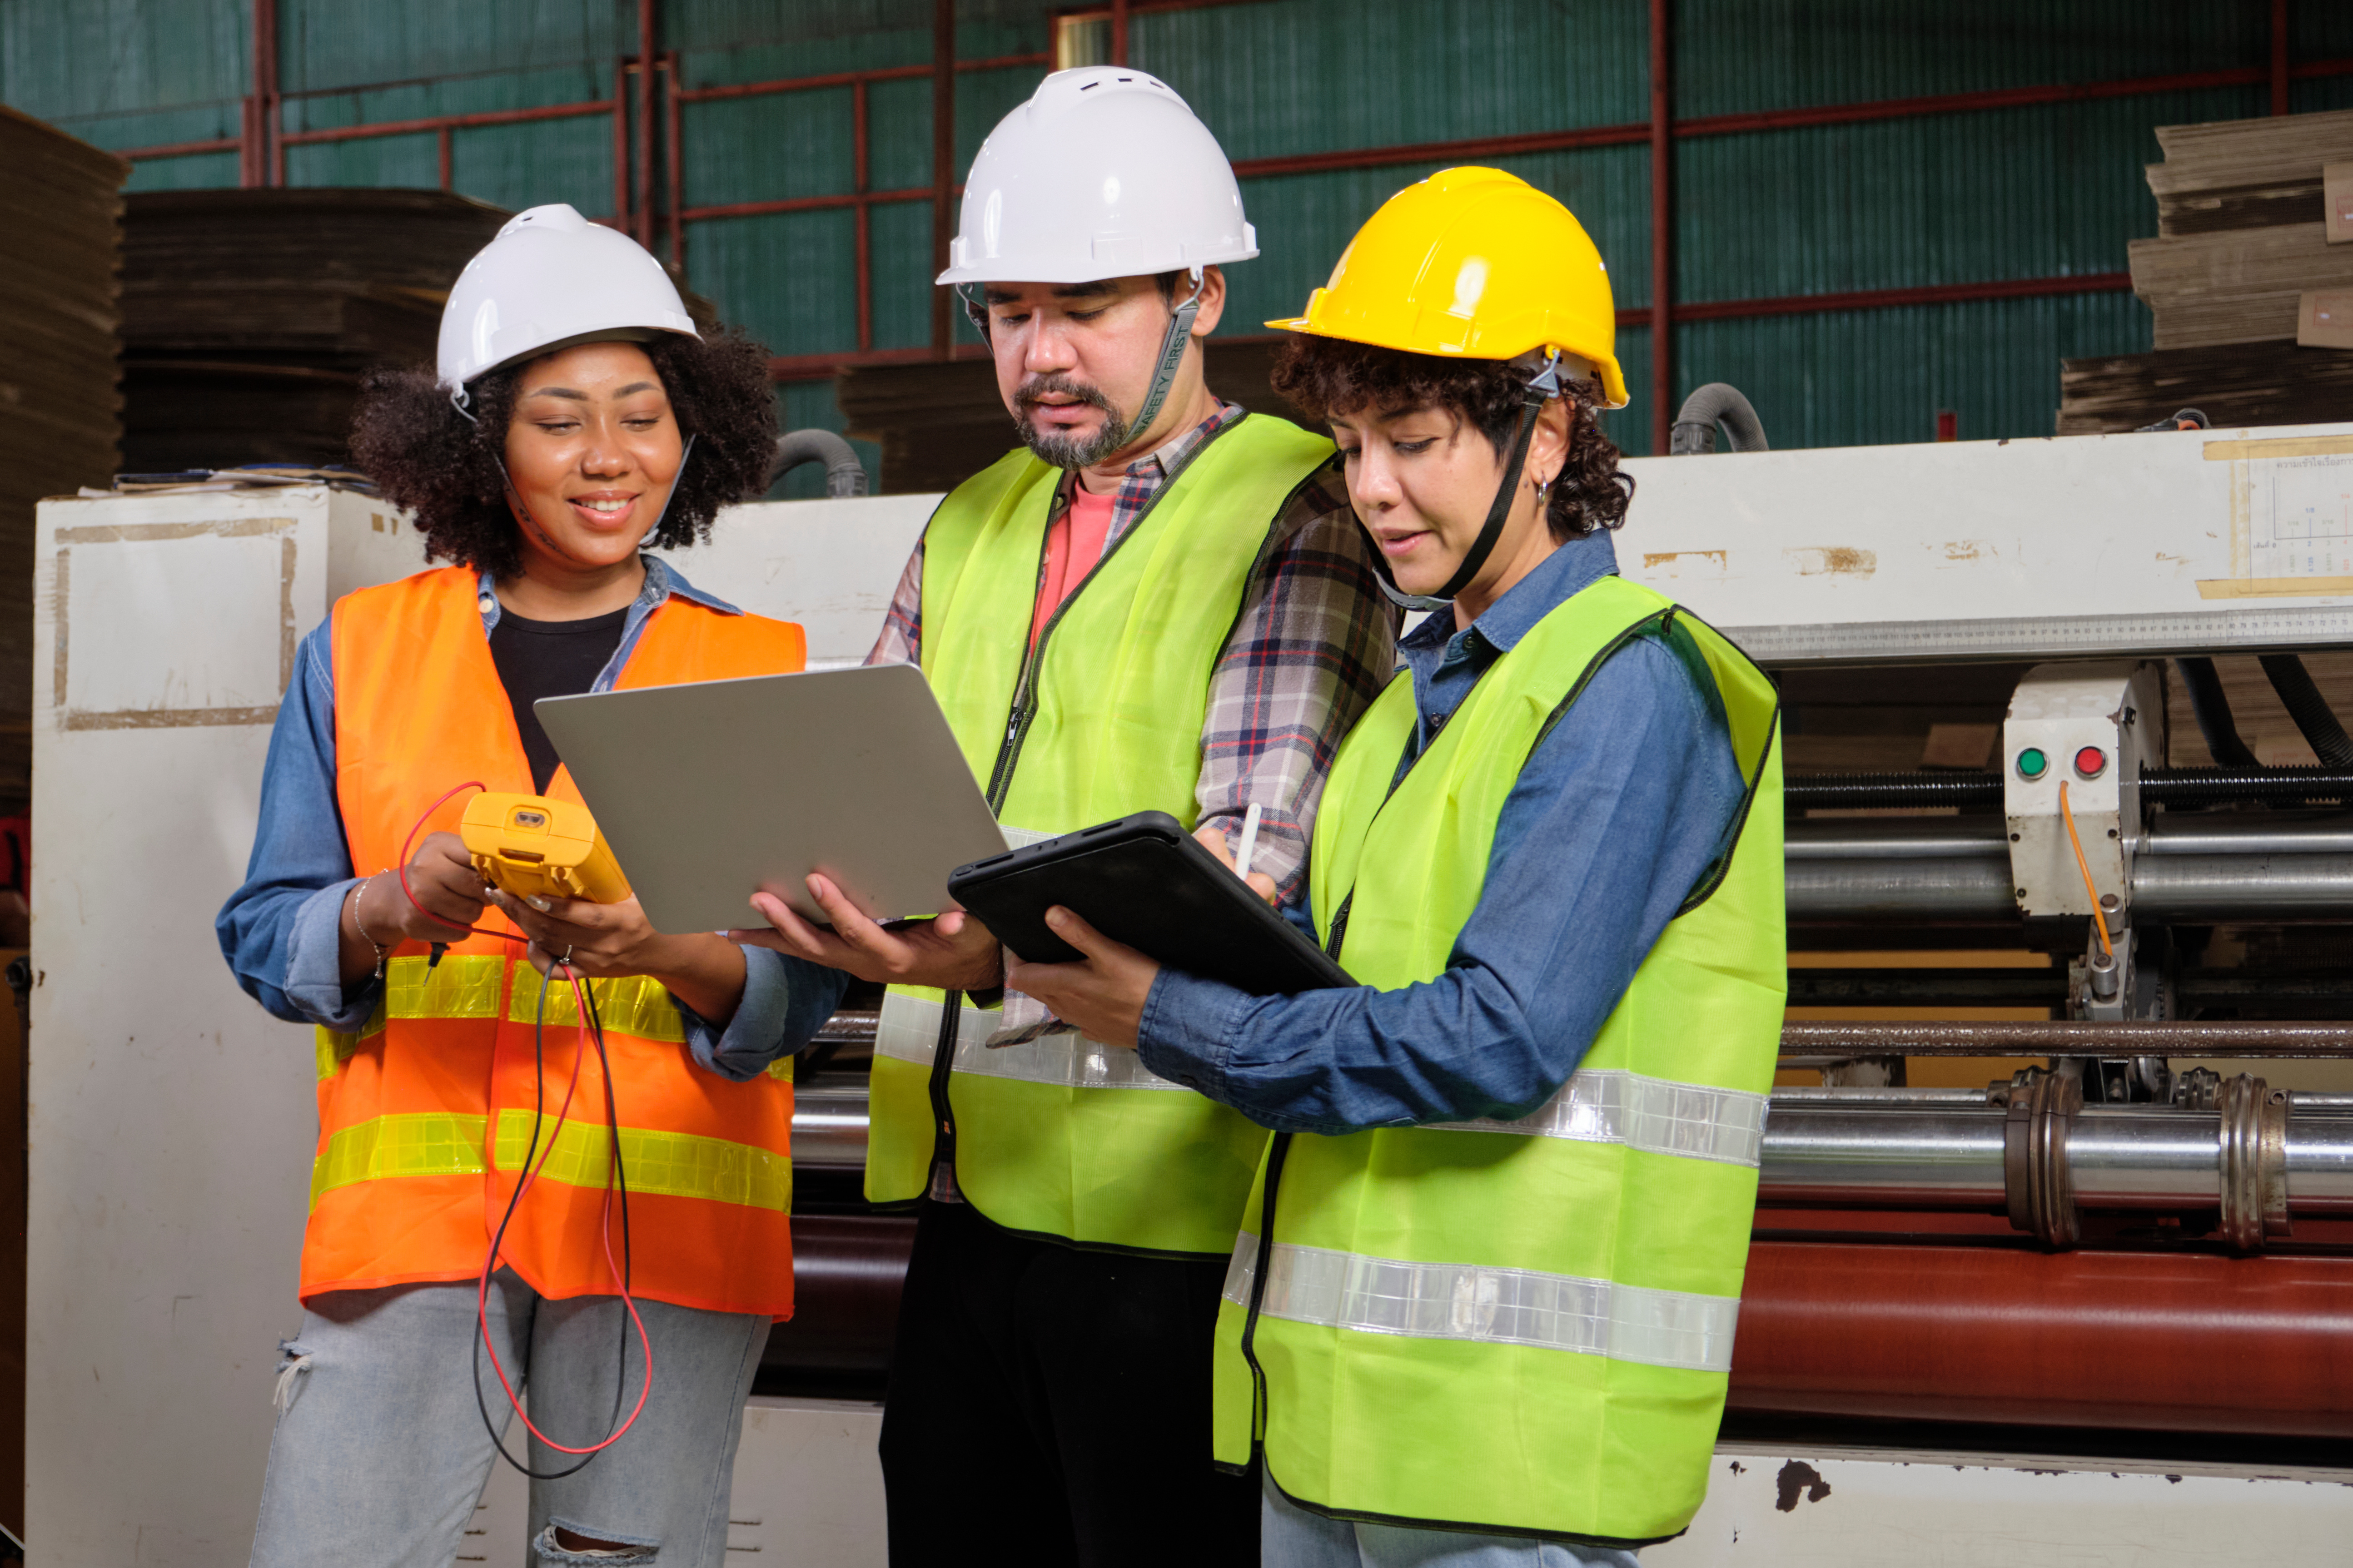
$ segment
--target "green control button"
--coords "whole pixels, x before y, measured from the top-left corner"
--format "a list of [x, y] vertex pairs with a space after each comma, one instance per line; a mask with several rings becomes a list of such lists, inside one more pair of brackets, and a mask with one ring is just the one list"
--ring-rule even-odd
[[2016, 766], [2021, 778], [2030, 781], [2039, 779], [2048, 769], [2048, 758], [2042, 749], [2029, 747], [2019, 752]]

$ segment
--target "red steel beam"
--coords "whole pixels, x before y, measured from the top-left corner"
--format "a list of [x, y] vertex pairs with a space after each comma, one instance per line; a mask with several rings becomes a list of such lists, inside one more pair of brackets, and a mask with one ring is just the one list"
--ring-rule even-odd
[[2271, 0], [2269, 78], [2270, 114], [2278, 117], [2289, 113], [2289, 28], [2288, 0]]
[[2210, 71], [2085, 83], [2053, 84], [1892, 100], [1700, 117], [1677, 122], [1676, 132], [1682, 138], [1866, 122], [1957, 112], [1968, 112], [2261, 84], [2265, 73], [2257, 68], [2232, 68]]
[[1718, 301], [1677, 303], [1672, 317], [1681, 321], [1756, 318], [1819, 312], [2106, 292], [2129, 292], [2132, 286], [2128, 271], [2070, 276]]
[[114, 151], [112, 155], [129, 162], [165, 159], [242, 150], [245, 143], [241, 138], [229, 137]]
[[857, 86], [871, 82], [931, 77], [934, 68], [927, 64], [841, 72], [740, 84], [725, 84], [696, 88], [681, 93], [684, 102], [700, 102]]
[[282, 167], [273, 162], [283, 154], [273, 151], [271, 134], [278, 113], [277, 0], [252, 0], [250, 10], [251, 88], [245, 114], [240, 183], [249, 188], [282, 183]]
[[[933, 269], [935, 275], [946, 268], [955, 222], [955, 0], [935, 0], [933, 65], [934, 178]], [[950, 308], [952, 290], [932, 289], [932, 348], [934, 358], [950, 358], [953, 343]]]
[[1731, 1369], [1731, 1410], [2023, 1425], [2353, 1437], [2353, 1258], [2082, 1250], [2052, 1255], [2021, 1247], [1880, 1245], [1759, 1240], [1751, 1247]]
[[616, 61], [614, 91], [607, 107], [610, 112], [613, 141], [611, 157], [614, 183], [614, 206], [611, 226], [627, 234], [630, 228], [630, 206], [628, 168], [628, 131], [626, 107], [629, 66], [626, 58]]
[[[860, 200], [853, 214], [857, 343], [860, 353], [872, 350], [872, 304], [871, 204]], [[862, 80], [853, 83], [853, 188], [861, 198], [870, 193], [869, 84]]]
[[285, 132], [278, 139], [286, 146], [440, 132], [580, 117], [618, 111], [618, 97], [614, 100], [585, 100], [564, 104], [429, 117], [404, 121], [370, 122], [357, 125]]
[[1652, 389], [1651, 452], [1664, 455], [1669, 449], [1673, 416], [1672, 329], [1674, 321], [1672, 257], [1674, 226], [1671, 175], [1672, 156], [1671, 12], [1672, 0], [1649, 0], [1651, 284], [1650, 328]]
[[[683, 101], [697, 102], [829, 89], [890, 80], [928, 78], [934, 74], [934, 67], [926, 63], [899, 67], [881, 68], [740, 84], [723, 84], [690, 89], [682, 93]], [[955, 61], [954, 69], [963, 73], [1050, 64], [1053, 57], [1048, 52]]]
[[664, 146], [668, 209], [667, 221], [670, 244], [670, 265], [684, 273], [683, 166], [681, 125], [682, 111], [678, 94], [681, 71], [678, 54], [673, 50], [661, 58], [664, 79]]
[[718, 218], [764, 216], [779, 213], [827, 210], [902, 203], [936, 200], [938, 193], [932, 186], [881, 192], [855, 192], [687, 207], [680, 214], [683, 221], [692, 222]]
[[1652, 133], [1649, 121], [1504, 136], [1245, 159], [1233, 163], [1237, 177], [1249, 178], [1422, 163], [1455, 163], [1548, 152], [1648, 142]]
[[437, 132], [437, 152], [439, 188], [446, 192], [453, 187], [453, 135], [451, 128], [444, 126]]
[[641, 247], [650, 250], [653, 244], [654, 209], [654, 71], [657, 43], [656, 0], [638, 0], [638, 38], [635, 162], [637, 195], [635, 237]]
[[[1735, 300], [1678, 303], [1673, 310], [1676, 321], [1737, 319], [1946, 303], [2131, 290], [2129, 272], [2106, 273], [1810, 295], [1770, 297]], [[1622, 328], [1648, 328], [1652, 321], [1650, 310], [1643, 308], [1625, 308], [1617, 311], [1616, 324]]]
[[1111, 64], [1120, 68], [1128, 65], [1130, 15], [1130, 0], [1113, 0], [1110, 11], [1111, 39], [1110, 44]]

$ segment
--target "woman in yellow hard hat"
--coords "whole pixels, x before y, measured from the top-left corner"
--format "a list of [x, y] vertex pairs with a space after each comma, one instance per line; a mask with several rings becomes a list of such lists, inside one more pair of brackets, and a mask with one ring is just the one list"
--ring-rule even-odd
[[1700, 1504], [1725, 1389], [1785, 986], [1777, 707], [1771, 684], [1725, 639], [1665, 598], [1617, 577], [1611, 539], [1633, 492], [1595, 410], [1624, 405], [1609, 279], [1591, 240], [1562, 205], [1507, 174], [1450, 169], [1395, 195], [1365, 226], [1297, 320], [1275, 385], [1335, 431], [1356, 515], [1384, 556], [1399, 598], [1434, 613], [1399, 643], [1404, 669], [1339, 749], [1313, 833], [1305, 923], [1359, 985], [1255, 998], [1106, 941], [1066, 910], [1054, 917], [1086, 963], [1015, 967], [1007, 977], [1093, 1039], [1136, 1042], [1145, 1065], [1276, 1130], [1229, 1272], [1219, 1340], [1217, 1458], [1263, 1468], [1267, 1565], [1629, 1563], [1639, 1546], [1680, 1533]]

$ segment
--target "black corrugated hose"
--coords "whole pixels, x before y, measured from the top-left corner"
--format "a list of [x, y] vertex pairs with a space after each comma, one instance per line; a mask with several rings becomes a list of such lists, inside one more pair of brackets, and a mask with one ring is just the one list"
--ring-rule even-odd
[[2259, 662], [2297, 727], [2325, 768], [2353, 769], [2353, 743], [2296, 654], [2267, 654], [2259, 656]]
[[2201, 735], [2216, 766], [2252, 769], [2260, 765], [2238, 733], [2223, 685], [2211, 658], [2185, 656], [2175, 660]]

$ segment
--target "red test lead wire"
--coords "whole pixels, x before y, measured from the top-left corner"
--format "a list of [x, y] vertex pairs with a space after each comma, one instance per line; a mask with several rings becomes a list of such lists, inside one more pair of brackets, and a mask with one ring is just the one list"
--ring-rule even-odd
[[[397, 879], [404, 895], [417, 910], [429, 919], [456, 931], [490, 936], [512, 942], [529, 942], [530, 938], [514, 933], [461, 924], [446, 919], [427, 909], [416, 897], [408, 881], [408, 868], [416, 839], [434, 813], [452, 798], [467, 790], [486, 790], [487, 785], [479, 781], [470, 781], [449, 789], [428, 806], [413, 826], [404, 841], [396, 871]], [[437, 964], [445, 942], [434, 944], [434, 961]]]
[[[633, 1426], [649, 1399], [652, 1378], [650, 1340], [630, 1291], [627, 1268], [616, 1266], [610, 1243], [615, 1189], [618, 1181], [626, 1248], [627, 1192], [610, 1069], [599, 1024], [581, 973], [567, 963], [554, 966], [542, 982], [539, 1006], [543, 1018], [546, 991], [554, 979], [554, 967], [573, 986], [580, 1022], [574, 1069], [543, 1153], [533, 1163], [533, 1149], [527, 1149], [518, 1186], [489, 1248], [478, 1282], [477, 1326], [482, 1344], [512, 1408], [533, 1437], [555, 1451], [591, 1458], [617, 1442]], [[598, 1057], [606, 1090], [610, 1161], [600, 1216], [601, 1239], [607, 1268], [641, 1347], [644, 1373], [640, 1394], [629, 1415], [601, 1441], [584, 1447], [555, 1443], [532, 1422], [499, 1358], [486, 1321], [488, 1284], [498, 1265], [506, 1227], [554, 1152], [576, 1090], [580, 1072], [592, 1042]], [[396, 876], [405, 897], [422, 915], [454, 931], [530, 943], [528, 936], [449, 921], [427, 909], [415, 896], [406, 874], [416, 841], [434, 813], [461, 792], [487, 789], [481, 781], [469, 781], [447, 791], [424, 810], [404, 840]], [[507, 1456], [495, 1428], [491, 1435], [501, 1454], [527, 1475], [536, 1474]], [[486, 1127], [485, 1139], [495, 1140], [495, 1127]], [[434, 943], [436, 961], [445, 943]]]
[[[640, 1394], [629, 1415], [599, 1442], [583, 1447], [566, 1446], [549, 1437], [532, 1422], [500, 1360], [487, 1324], [487, 1284], [497, 1267], [505, 1226], [503, 1222], [488, 1255], [478, 1284], [478, 1328], [485, 1351], [513, 1412], [534, 1438], [551, 1449], [566, 1454], [593, 1456], [616, 1443], [630, 1429], [649, 1401], [651, 1384], [650, 1342], [623, 1272], [611, 1255], [611, 1225], [615, 1175], [621, 1170], [617, 1125], [607, 1125], [614, 1159], [606, 1184], [599, 1226], [606, 1259], [621, 1300], [640, 1342], [644, 1370]], [[574, 1072], [543, 1153], [533, 1166], [529, 1150], [516, 1194], [508, 1209], [511, 1217], [550, 1159], [566, 1119], [582, 1064], [594, 1037], [607, 1091], [609, 1124], [611, 1087], [609, 1066], [602, 1048], [600, 1026], [591, 1035], [594, 1016], [579, 973], [565, 964], [562, 973], [574, 987], [581, 1022]]]

